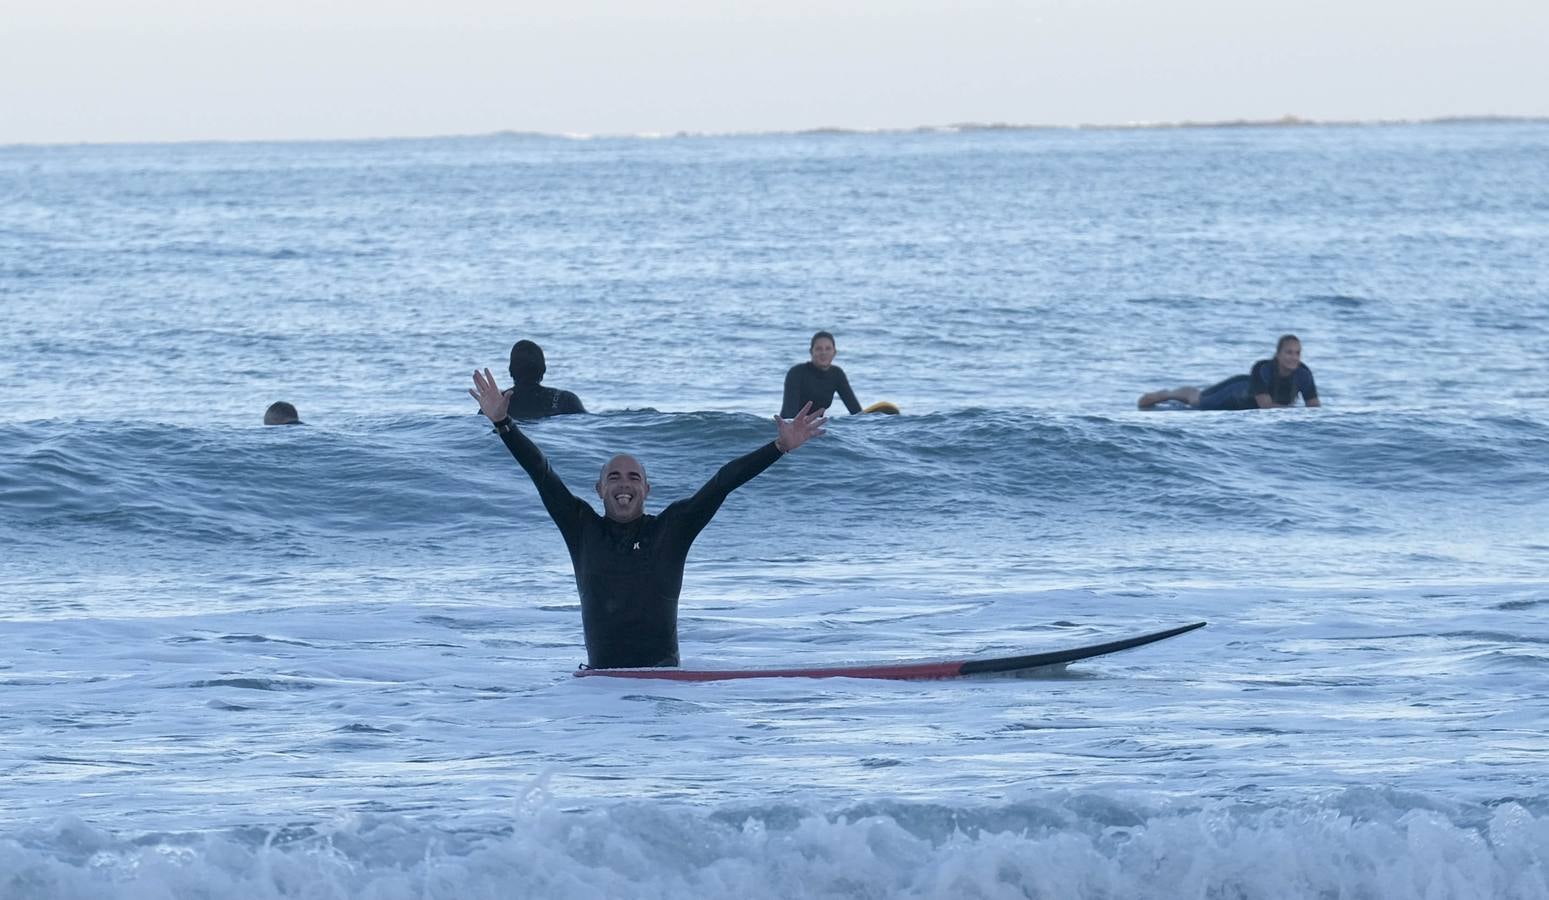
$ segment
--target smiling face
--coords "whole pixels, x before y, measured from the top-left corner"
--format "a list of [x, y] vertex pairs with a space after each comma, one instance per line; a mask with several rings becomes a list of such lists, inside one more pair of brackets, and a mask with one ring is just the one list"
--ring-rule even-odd
[[836, 349], [833, 339], [826, 337], [818, 337], [812, 342], [810, 351], [811, 355], [811, 362], [820, 369], [826, 370], [831, 366], [836, 353]]
[[604, 465], [596, 486], [599, 496], [603, 501], [606, 517], [619, 522], [631, 522], [643, 514], [644, 503], [650, 490], [643, 467], [635, 458], [626, 454], [621, 454], [612, 458]]
[[1289, 375], [1299, 367], [1301, 356], [1301, 343], [1293, 338], [1282, 342], [1276, 354], [1277, 365], [1282, 375]]

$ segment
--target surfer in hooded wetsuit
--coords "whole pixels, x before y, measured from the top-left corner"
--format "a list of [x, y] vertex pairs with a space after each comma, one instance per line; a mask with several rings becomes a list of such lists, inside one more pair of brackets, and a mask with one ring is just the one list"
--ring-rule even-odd
[[507, 395], [500, 391], [489, 369], [473, 372], [474, 388], [469, 391], [535, 485], [547, 512], [562, 533], [571, 557], [582, 608], [582, 620], [589, 665], [594, 668], [677, 666], [677, 610], [686, 558], [692, 543], [731, 492], [810, 439], [824, 434], [825, 413], [807, 406], [791, 419], [776, 417], [777, 439], [725, 465], [692, 497], [672, 503], [656, 516], [644, 513], [644, 503], [651, 489], [644, 468], [633, 456], [617, 454], [604, 465], [595, 487], [606, 513], [599, 516], [590, 504], [572, 494], [535, 445], [511, 420]]
[[509, 416], [521, 419], [531, 419], [557, 415], [587, 412], [579, 399], [573, 392], [542, 386], [540, 382], [546, 371], [546, 362], [542, 347], [529, 340], [520, 340], [511, 348], [509, 368], [513, 381], [513, 387], [505, 391], [509, 404]]
[[1295, 335], [1287, 334], [1279, 338], [1275, 357], [1255, 362], [1249, 374], [1235, 376], [1206, 388], [1186, 387], [1153, 391], [1141, 396], [1138, 402], [1139, 409], [1149, 409], [1164, 401], [1176, 401], [1202, 410], [1243, 410], [1292, 406], [1299, 393], [1307, 407], [1317, 407], [1321, 405], [1312, 371], [1301, 360], [1301, 342]]
[[833, 335], [826, 331], [818, 331], [812, 338], [809, 349], [811, 358], [809, 362], [798, 364], [789, 370], [785, 378], [781, 417], [793, 418], [803, 406], [810, 404], [813, 409], [827, 411], [837, 393], [851, 414], [861, 413], [862, 409], [843, 370], [832, 362], [837, 352]]

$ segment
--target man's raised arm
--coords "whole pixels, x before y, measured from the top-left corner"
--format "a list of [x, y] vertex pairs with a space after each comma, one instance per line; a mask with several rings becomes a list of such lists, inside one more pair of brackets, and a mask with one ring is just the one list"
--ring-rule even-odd
[[573, 495], [553, 469], [540, 449], [518, 429], [508, 415], [509, 399], [499, 388], [490, 370], [486, 368], [482, 372], [475, 370], [473, 374], [474, 387], [468, 393], [479, 402], [481, 412], [488, 417], [513, 456], [531, 478], [548, 513], [570, 543], [583, 511], [591, 511], [591, 507]]
[[809, 401], [795, 417], [789, 420], [774, 416], [778, 434], [775, 440], [726, 464], [692, 497], [674, 504], [687, 517], [692, 533], [697, 534], [709, 521], [730, 493], [764, 471], [784, 454], [794, 451], [809, 440], [824, 434], [827, 421], [825, 410], [813, 410]]

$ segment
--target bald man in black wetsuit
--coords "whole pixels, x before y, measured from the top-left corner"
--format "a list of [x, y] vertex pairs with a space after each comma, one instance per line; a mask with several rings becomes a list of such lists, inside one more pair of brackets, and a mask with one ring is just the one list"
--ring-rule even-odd
[[677, 609], [687, 555], [692, 543], [731, 492], [810, 439], [824, 434], [825, 414], [809, 405], [791, 420], [775, 417], [778, 433], [776, 440], [725, 465], [692, 497], [672, 503], [657, 516], [643, 513], [650, 487], [644, 469], [631, 455], [616, 455], [605, 464], [595, 488], [604, 503], [605, 515], [599, 516], [589, 504], [573, 495], [553, 470], [538, 447], [517, 428], [508, 415], [509, 398], [502, 394], [489, 370], [472, 374], [475, 386], [470, 392], [518, 462], [533, 480], [544, 506], [564, 537], [571, 556], [580, 598], [588, 664], [595, 668], [678, 666]]

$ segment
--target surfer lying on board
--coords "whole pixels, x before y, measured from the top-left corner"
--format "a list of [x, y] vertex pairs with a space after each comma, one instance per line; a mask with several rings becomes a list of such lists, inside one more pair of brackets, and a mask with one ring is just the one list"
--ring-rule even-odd
[[819, 331], [812, 337], [809, 348], [810, 361], [792, 366], [785, 377], [781, 417], [793, 418], [806, 405], [825, 412], [832, 403], [836, 392], [852, 415], [863, 411], [842, 368], [832, 363], [837, 351], [833, 335], [826, 331]]
[[1241, 410], [1292, 406], [1299, 392], [1308, 408], [1321, 406], [1311, 370], [1300, 362], [1301, 343], [1295, 335], [1287, 334], [1279, 338], [1275, 357], [1258, 361], [1247, 375], [1238, 375], [1207, 388], [1183, 387], [1153, 391], [1141, 396], [1138, 401], [1139, 409], [1149, 409], [1164, 401], [1179, 401], [1191, 407], [1206, 410]]
[[561, 532], [571, 556], [581, 603], [583, 628], [590, 667], [599, 668], [678, 666], [677, 609], [686, 559], [690, 546], [730, 493], [809, 440], [824, 433], [825, 413], [805, 405], [793, 419], [776, 418], [777, 439], [723, 466], [695, 495], [668, 505], [658, 516], [643, 512], [650, 487], [643, 465], [627, 454], [615, 455], [604, 464], [595, 487], [606, 513], [600, 517], [589, 504], [572, 494], [535, 444], [518, 429], [508, 415], [509, 398], [501, 392], [490, 371], [473, 372], [474, 388], [469, 391], [517, 461], [530, 476], [546, 509]]

